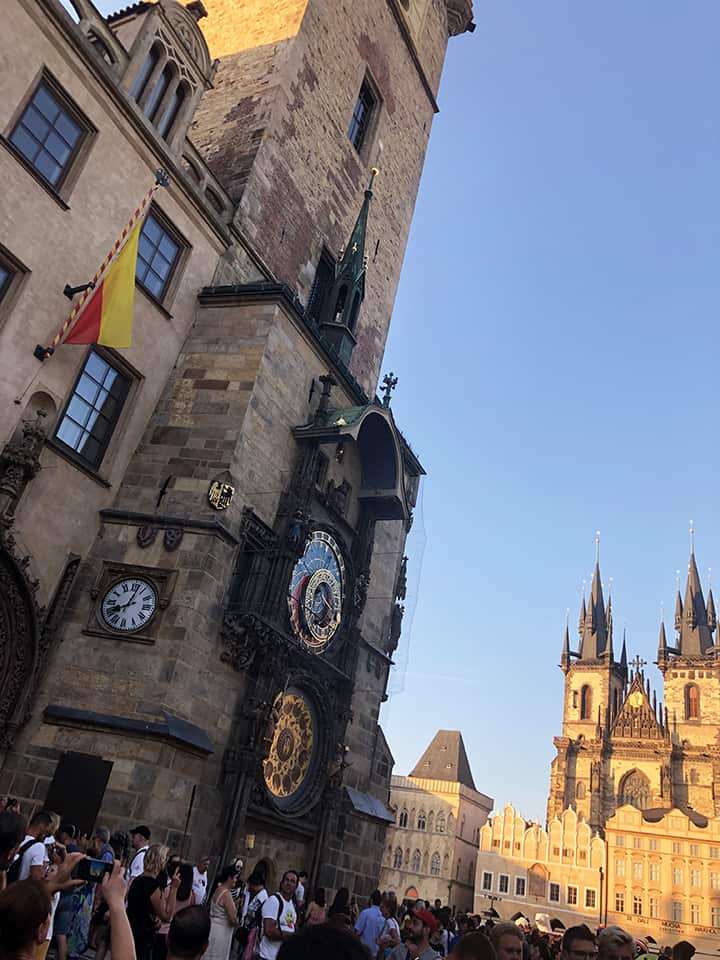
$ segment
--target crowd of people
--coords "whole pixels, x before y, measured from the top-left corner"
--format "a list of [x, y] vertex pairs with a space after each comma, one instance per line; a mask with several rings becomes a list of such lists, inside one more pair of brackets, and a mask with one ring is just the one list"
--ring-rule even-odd
[[[91, 836], [81, 835], [75, 826], [44, 810], [34, 814], [27, 824], [16, 806], [0, 802], [0, 960], [45, 960], [52, 943], [57, 960], [88, 958], [119, 960], [411, 960], [611, 960], [636, 960], [638, 951], [633, 936], [618, 927], [607, 927], [596, 937], [586, 926], [571, 927], [560, 939], [512, 922], [495, 923], [464, 915], [454, 915], [438, 901], [432, 906], [424, 901], [398, 903], [394, 893], [375, 890], [362, 910], [343, 886], [328, 904], [323, 887], [308, 893], [306, 872], [289, 869], [283, 874], [277, 890], [267, 890], [265, 876], [256, 869], [244, 880], [242, 860], [220, 867], [208, 887], [210, 857], [193, 864], [170, 852], [166, 846], [151, 842], [151, 831], [143, 824], [119, 834], [99, 825]], [[671, 960], [690, 960], [690, 955], [677, 955]]]

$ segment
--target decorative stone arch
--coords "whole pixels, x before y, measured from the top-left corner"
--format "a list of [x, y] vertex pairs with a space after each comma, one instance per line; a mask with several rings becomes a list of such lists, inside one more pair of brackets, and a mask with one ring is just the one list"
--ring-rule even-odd
[[546, 898], [547, 885], [549, 878], [549, 870], [543, 865], [536, 862], [528, 869], [528, 895], [542, 898]]
[[592, 688], [587, 684], [582, 686], [580, 693], [580, 720], [592, 720]]
[[685, 687], [684, 694], [685, 720], [700, 720], [700, 690], [697, 684], [693, 683], [688, 683]]
[[629, 804], [641, 810], [649, 808], [651, 804], [651, 787], [649, 778], [638, 769], [633, 769], [624, 775], [619, 785], [618, 796], [618, 806]]

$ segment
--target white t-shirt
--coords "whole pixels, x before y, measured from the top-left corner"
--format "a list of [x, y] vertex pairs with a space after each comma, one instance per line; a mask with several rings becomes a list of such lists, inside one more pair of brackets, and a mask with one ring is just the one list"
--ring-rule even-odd
[[[30, 877], [31, 867], [36, 866], [41, 866], [45, 863], [48, 862], [44, 843], [39, 840], [35, 842], [24, 852], [18, 876], [19, 881], [25, 880]], [[22, 847], [30, 841], [35, 839], [31, 835], [27, 835], [20, 846]]]
[[126, 873], [126, 879], [133, 879], [143, 873], [144, 867], [144, 860], [145, 854], [149, 848], [149, 845], [145, 845], [136, 852], [131, 859], [130, 864]]
[[305, 899], [305, 890], [304, 885], [299, 881], [296, 890], [296, 902], [303, 903]]
[[243, 903], [241, 916], [241, 920], [244, 920], [251, 908], [254, 913], [258, 905], [262, 905], [265, 903], [269, 896], [265, 888], [263, 886], [256, 895], [251, 896], [248, 890], [245, 891], [243, 897]]
[[193, 876], [192, 889], [196, 899], [196, 904], [202, 904], [205, 900], [207, 892], [207, 872], [202, 873], [195, 867], [193, 867]]
[[[278, 922], [278, 911], [279, 913], [279, 929], [284, 932], [294, 933], [296, 929], [297, 917], [295, 906], [292, 901], [286, 901], [279, 893], [268, 897], [263, 905], [262, 912], [263, 926], [266, 919]], [[260, 944], [259, 957], [263, 960], [275, 960], [283, 940], [270, 940], [263, 935]]]

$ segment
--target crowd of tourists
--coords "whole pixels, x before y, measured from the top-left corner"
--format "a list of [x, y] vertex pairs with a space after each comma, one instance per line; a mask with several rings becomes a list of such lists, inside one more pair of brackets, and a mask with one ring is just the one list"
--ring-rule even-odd
[[[266, 877], [256, 869], [245, 880], [240, 859], [216, 870], [212, 885], [208, 886], [210, 857], [191, 864], [153, 841], [150, 829], [142, 824], [117, 834], [99, 825], [91, 836], [81, 835], [75, 826], [46, 811], [36, 812], [27, 823], [16, 809], [0, 804], [0, 865], [0, 960], [45, 960], [52, 943], [57, 960], [88, 958], [119, 960], [431, 960], [619, 960], [637, 960], [635, 938], [618, 927], [605, 928], [597, 938], [586, 926], [567, 929], [561, 941], [510, 922], [494, 923], [463, 915], [454, 916], [438, 899], [432, 907], [424, 901], [398, 903], [394, 893], [374, 891], [365, 905], [358, 906], [347, 887], [341, 887], [328, 904], [323, 887], [308, 891], [306, 872], [286, 869], [276, 890], [266, 888]], [[690, 960], [690, 955], [678, 955], [671, 960]]]

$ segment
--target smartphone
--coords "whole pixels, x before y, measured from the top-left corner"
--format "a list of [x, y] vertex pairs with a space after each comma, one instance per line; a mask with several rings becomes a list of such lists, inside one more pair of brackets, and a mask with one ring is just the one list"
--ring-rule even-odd
[[78, 879], [97, 883], [101, 882], [105, 874], [111, 874], [113, 869], [113, 864], [98, 859], [86, 858], [78, 863], [76, 870]]

